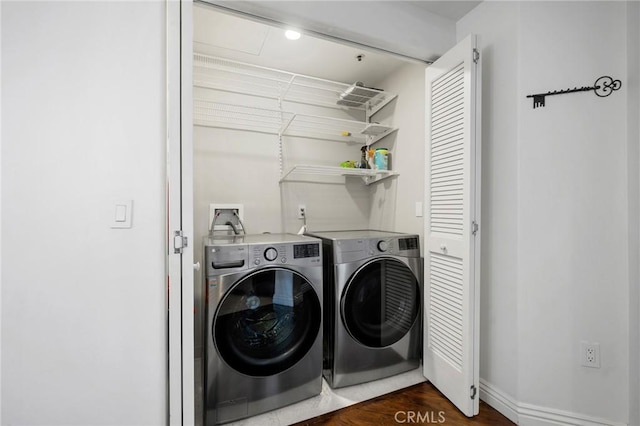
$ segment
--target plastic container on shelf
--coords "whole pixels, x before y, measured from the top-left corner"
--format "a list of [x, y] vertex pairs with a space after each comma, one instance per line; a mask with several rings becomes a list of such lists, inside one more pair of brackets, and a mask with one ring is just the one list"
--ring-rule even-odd
[[375, 168], [378, 170], [388, 170], [388, 166], [389, 152], [387, 148], [377, 148], [375, 151], [374, 160]]

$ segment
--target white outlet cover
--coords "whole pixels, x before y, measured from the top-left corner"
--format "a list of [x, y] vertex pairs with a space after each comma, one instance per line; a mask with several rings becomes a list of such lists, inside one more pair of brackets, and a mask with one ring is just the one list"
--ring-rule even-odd
[[580, 365], [585, 367], [594, 368], [600, 368], [600, 347], [599, 343], [593, 343], [585, 341], [581, 341], [580, 346]]

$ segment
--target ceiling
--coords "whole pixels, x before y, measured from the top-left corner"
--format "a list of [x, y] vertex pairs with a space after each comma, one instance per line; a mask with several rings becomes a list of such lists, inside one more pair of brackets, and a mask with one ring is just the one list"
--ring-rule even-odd
[[[390, 55], [369, 51], [306, 35], [295, 41], [289, 40], [284, 36], [285, 29], [268, 25], [226, 13], [205, 5], [196, 4], [194, 8], [194, 50], [198, 53], [202, 53], [275, 69], [348, 83], [360, 81], [371, 87], [383, 77], [388, 75], [406, 62]], [[361, 62], [356, 58], [362, 54]]]
[[[299, 40], [291, 41], [284, 37], [285, 28], [273, 26], [223, 11], [215, 7], [196, 3], [194, 7], [194, 51], [270, 68], [348, 83], [359, 81], [370, 87], [376, 87], [377, 82], [408, 62], [398, 57], [377, 51], [336, 42], [304, 34]], [[476, 1], [419, 1], [410, 2], [432, 13], [436, 13], [448, 19], [457, 20], [480, 2]]]
[[442, 1], [436, 1], [416, 1], [412, 2], [417, 6], [437, 15], [456, 21], [460, 19], [479, 4], [481, 3], [481, 0], [477, 1], [460, 1], [456, 0]]

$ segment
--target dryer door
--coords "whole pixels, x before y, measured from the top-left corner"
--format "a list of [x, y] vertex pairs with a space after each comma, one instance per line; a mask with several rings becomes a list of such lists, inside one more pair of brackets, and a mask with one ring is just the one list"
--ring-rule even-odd
[[301, 275], [288, 269], [278, 268], [271, 268], [258, 271], [239, 280], [225, 295], [219, 305], [212, 327], [213, 340], [220, 357], [230, 366], [239, 372], [252, 376], [267, 376], [279, 373], [293, 366], [305, 356], [316, 340], [321, 326], [321, 307], [320, 300], [311, 283]]
[[407, 334], [417, 319], [420, 308], [420, 290], [418, 281], [409, 267], [405, 263], [389, 257], [375, 260], [364, 265], [353, 273], [344, 289], [341, 301], [341, 313], [343, 322], [350, 335], [357, 341], [366, 346], [376, 348], [381, 348], [389, 346], [395, 343]]

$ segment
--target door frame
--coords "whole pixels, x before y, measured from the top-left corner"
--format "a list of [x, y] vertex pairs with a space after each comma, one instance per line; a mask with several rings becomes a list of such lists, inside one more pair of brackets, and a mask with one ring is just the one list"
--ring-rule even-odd
[[[194, 314], [194, 268], [200, 265], [194, 264], [193, 241], [193, 106], [192, 79], [193, 38], [193, 0], [166, 0], [167, 54], [166, 62], [167, 94], [167, 171], [166, 204], [167, 214], [166, 244], [167, 252], [166, 270], [167, 274], [168, 342], [168, 395], [167, 423], [171, 425], [195, 425], [195, 415]], [[330, 31], [324, 32], [305, 30], [303, 21], [301, 29], [311, 35], [344, 44], [358, 46], [398, 57], [427, 66], [432, 62], [331, 35]], [[226, 8], [218, 2], [203, 1], [213, 7], [226, 10], [230, 13], [276, 26], [286, 26], [283, 22], [275, 21], [259, 14]], [[180, 229], [188, 242], [180, 255], [174, 254], [175, 234]], [[171, 291], [172, 287], [180, 291]]]
[[167, 424], [172, 425], [195, 425], [195, 406], [194, 323], [193, 313], [194, 305], [194, 266], [193, 249], [193, 186], [192, 91], [183, 89], [192, 87], [193, 13], [193, 0], [166, 0], [166, 7], [166, 113], [167, 121], [166, 208], [167, 219], [166, 240], [167, 307], [168, 311], [168, 351]]

